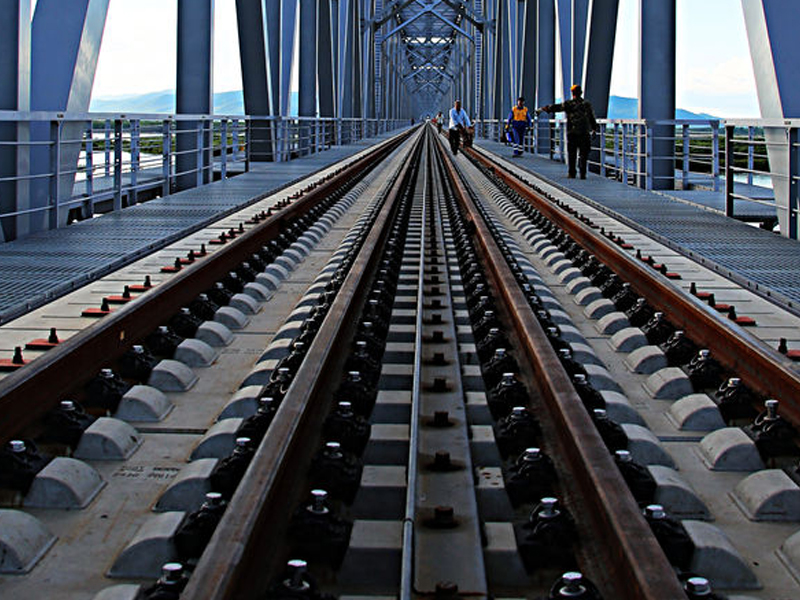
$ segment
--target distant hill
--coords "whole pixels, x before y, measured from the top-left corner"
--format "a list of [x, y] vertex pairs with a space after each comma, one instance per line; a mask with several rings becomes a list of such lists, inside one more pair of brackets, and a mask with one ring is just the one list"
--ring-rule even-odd
[[[160, 113], [175, 114], [175, 91], [161, 91], [135, 95], [128, 95], [115, 97], [93, 98], [90, 107], [90, 111], [95, 112], [128, 113]], [[242, 90], [214, 93], [214, 114], [239, 115], [244, 114], [244, 105]], [[290, 115], [296, 115], [298, 111], [298, 92], [290, 92]]]
[[[171, 91], [161, 91], [137, 95], [131, 95], [93, 99], [90, 108], [91, 112], [132, 113], [162, 113], [173, 114], [175, 110], [175, 93]], [[243, 95], [242, 90], [214, 93], [214, 114], [244, 115]], [[638, 100], [634, 98], [611, 96], [609, 104], [609, 119], [637, 119], [638, 105]], [[714, 119], [719, 118], [703, 113], [696, 113], [678, 108], [676, 112], [676, 119]], [[292, 92], [290, 98], [290, 115], [296, 115], [298, 111], [298, 92]]]
[[[609, 102], [609, 119], [636, 119], [638, 115], [638, 100], [634, 98], [621, 97], [612, 95]], [[696, 113], [679, 108], [676, 111], [675, 119], [716, 119], [720, 118], [704, 113]]]

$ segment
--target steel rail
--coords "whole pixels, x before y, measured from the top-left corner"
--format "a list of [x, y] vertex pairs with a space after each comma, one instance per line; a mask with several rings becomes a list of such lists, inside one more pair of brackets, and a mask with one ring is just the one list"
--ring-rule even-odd
[[185, 599], [212, 600], [261, 598], [284, 557], [276, 549], [276, 540], [282, 539], [288, 525], [291, 510], [304, 490], [298, 473], [304, 473], [317, 446], [313, 443], [327, 413], [325, 402], [330, 403], [329, 393], [347, 356], [341, 350], [353, 334], [371, 277], [376, 272], [402, 192], [415, 161], [407, 160], [403, 165], [353, 265], [329, 310], [248, 469], [182, 595]]
[[700, 346], [712, 349], [714, 358], [741, 379], [745, 385], [762, 395], [780, 400], [781, 415], [796, 428], [800, 428], [800, 375], [790, 360], [697, 298], [689, 294], [662, 274], [647, 266], [614, 243], [557, 205], [544, 199], [504, 167], [491, 161], [480, 153], [470, 150], [470, 155], [487, 167], [549, 219], [570, 235], [575, 242], [609, 267], [652, 305], [664, 313], [678, 329], [684, 329], [690, 339]]
[[420, 411], [422, 384], [422, 342], [424, 297], [425, 257], [425, 248], [428, 196], [428, 184], [431, 174], [430, 141], [425, 134], [425, 156], [422, 160], [423, 193], [422, 198], [419, 274], [417, 280], [417, 292], [411, 408], [408, 452], [406, 501], [403, 525], [403, 536], [401, 560], [401, 574], [399, 600], [411, 600], [414, 592], [414, 534], [418, 487], [420, 424]]
[[358, 175], [366, 168], [379, 162], [411, 134], [407, 132], [382, 143], [375, 150], [356, 160], [332, 178], [311, 189], [302, 197], [227, 243], [218, 250], [196, 261], [162, 283], [73, 336], [0, 381], [0, 445], [18, 436], [55, 406], [70, 390], [77, 390], [101, 369], [120, 357], [136, 343], [229, 273], [233, 266], [245, 261], [277, 234], [284, 223], [305, 213], [350, 177]]
[[558, 358], [555, 353], [485, 222], [474, 204], [451, 159], [448, 155], [445, 164], [458, 200], [475, 227], [476, 248], [488, 267], [487, 272], [504, 303], [507, 315], [532, 368], [535, 380], [531, 382], [540, 392], [558, 435], [558, 444], [578, 492], [573, 499], [583, 508], [581, 515], [590, 523], [596, 539], [602, 540], [607, 553], [602, 557], [609, 584], [616, 587], [614, 598], [629, 600], [659, 600], [665, 598], [681, 598], [685, 596], [673, 569], [657, 542]]

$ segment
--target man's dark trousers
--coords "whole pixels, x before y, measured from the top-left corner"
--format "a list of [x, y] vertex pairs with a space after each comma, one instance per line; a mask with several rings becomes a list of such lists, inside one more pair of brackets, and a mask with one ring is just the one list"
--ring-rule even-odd
[[451, 150], [455, 155], [457, 152], [459, 147], [460, 137], [460, 132], [457, 128], [455, 129], [449, 129], [449, 141]]
[[588, 156], [591, 145], [591, 139], [589, 135], [583, 134], [573, 134], [568, 136], [568, 175], [573, 179], [576, 175], [576, 160], [579, 154], [578, 166], [581, 174], [581, 178], [585, 178], [587, 170]]

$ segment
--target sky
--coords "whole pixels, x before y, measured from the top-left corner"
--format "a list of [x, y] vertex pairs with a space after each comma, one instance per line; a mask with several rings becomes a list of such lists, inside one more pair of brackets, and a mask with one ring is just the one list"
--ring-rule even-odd
[[[755, 118], [759, 116], [753, 71], [748, 48], [740, 0], [677, 0], [676, 80], [677, 106], [688, 110], [732, 118]], [[177, 1], [173, 0], [111, 0], [97, 70], [93, 94], [96, 99], [175, 89]], [[215, 0], [214, 92], [242, 89], [235, 12], [235, 0]], [[614, 66], [612, 74], [611, 94], [637, 98], [638, 11], [639, 0], [620, 0]]]

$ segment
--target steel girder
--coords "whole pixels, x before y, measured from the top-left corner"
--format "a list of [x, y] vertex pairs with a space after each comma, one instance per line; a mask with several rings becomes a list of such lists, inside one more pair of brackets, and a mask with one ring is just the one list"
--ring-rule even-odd
[[[30, 23], [31, 5], [30, 0], [0, 0], [0, 110], [30, 111], [30, 62], [31, 30]], [[0, 179], [28, 175], [30, 168], [28, 148], [23, 146], [0, 145]], [[0, 213], [12, 213], [18, 210], [19, 202], [28, 203], [28, 184], [23, 181], [17, 182], [0, 182]], [[30, 133], [27, 125], [3, 122], [0, 126], [0, 143], [14, 142], [24, 144], [29, 138]], [[13, 239], [17, 236], [18, 221], [23, 227], [28, 218], [10, 217], [0, 221], [0, 242]]]
[[586, 99], [592, 103], [597, 117], [606, 119], [608, 112], [608, 108], [618, 10], [618, 0], [590, 0], [585, 55], [583, 63], [584, 67], [582, 82]]
[[[108, 9], [109, 0], [38, 0], [31, 25], [30, 110], [84, 112], [88, 111], [93, 83]], [[52, 170], [50, 150], [47, 146], [33, 146], [30, 151], [31, 180], [29, 194], [17, 197], [17, 210], [41, 210], [55, 203], [59, 199], [51, 197], [50, 178], [42, 178]], [[68, 211], [39, 211], [17, 219], [17, 236], [67, 224]], [[61, 171], [71, 174], [60, 176], [58, 188], [62, 197], [71, 197], [80, 148], [79, 144], [69, 144], [62, 148], [60, 156]], [[49, 141], [54, 134], [49, 124], [40, 122], [31, 124], [30, 137], [33, 142]], [[62, 139], [72, 140], [81, 138], [85, 129], [81, 123], [62, 126], [60, 133]]]
[[[790, 0], [741, 0], [754, 71], [761, 116], [766, 119], [787, 119], [800, 117], [800, 74], [796, 58], [797, 34], [796, 25], [800, 16], [800, 3]], [[786, 144], [786, 129], [766, 127], [765, 134], [769, 159], [773, 172], [790, 174], [789, 178], [775, 175], [772, 180], [780, 229], [782, 234], [796, 239], [800, 230], [800, 217], [797, 213], [798, 198], [797, 183], [791, 176], [792, 153]]]
[[[213, 113], [213, 79], [212, 75], [214, 0], [178, 0], [176, 112], [180, 114], [196, 114], [209, 115]], [[203, 121], [184, 121], [177, 126], [175, 167], [177, 172], [176, 185], [178, 190], [187, 189], [203, 183], [209, 183], [213, 177], [211, 144], [212, 134]], [[202, 128], [202, 155], [198, 153], [198, 137], [195, 133]]]
[[[670, 120], [675, 119], [676, 95], [675, 71], [676, 39], [676, 0], [640, 0], [640, 32], [639, 91], [639, 119]], [[648, 170], [654, 189], [672, 189], [674, 185], [674, 127], [670, 125], [660, 125], [653, 128], [652, 155], [652, 168]], [[640, 173], [647, 171], [642, 164], [639, 169]]]

